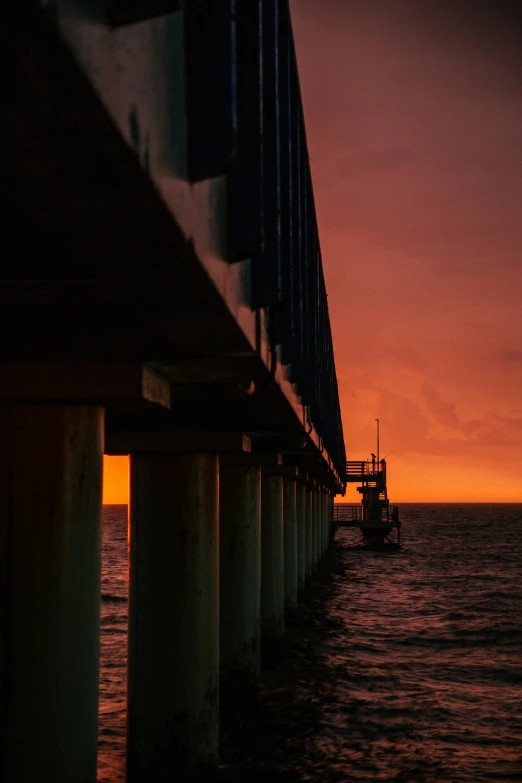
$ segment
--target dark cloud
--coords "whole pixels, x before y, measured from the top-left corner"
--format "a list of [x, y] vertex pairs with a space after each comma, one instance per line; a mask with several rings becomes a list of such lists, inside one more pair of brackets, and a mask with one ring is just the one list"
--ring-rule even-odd
[[460, 424], [460, 420], [456, 413], [456, 404], [443, 401], [437, 391], [428, 385], [424, 385], [422, 389], [422, 396], [425, 405], [434, 418], [445, 427], [459, 428]]
[[504, 351], [500, 353], [500, 358], [509, 362], [513, 362], [522, 365], [522, 350], [509, 349]]

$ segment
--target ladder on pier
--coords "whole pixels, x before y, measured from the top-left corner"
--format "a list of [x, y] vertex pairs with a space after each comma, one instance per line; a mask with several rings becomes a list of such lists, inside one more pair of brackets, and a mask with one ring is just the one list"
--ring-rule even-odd
[[[361, 494], [361, 505], [350, 505], [340, 504], [335, 507], [334, 514], [334, 520], [337, 526], [350, 527], [358, 527], [361, 531], [364, 545], [370, 548], [400, 548], [401, 526], [398, 507], [389, 503], [386, 480], [386, 460], [372, 461], [347, 461], [346, 466], [346, 477], [347, 483], [358, 483], [357, 491]], [[396, 541], [391, 537], [394, 530], [396, 534]]]

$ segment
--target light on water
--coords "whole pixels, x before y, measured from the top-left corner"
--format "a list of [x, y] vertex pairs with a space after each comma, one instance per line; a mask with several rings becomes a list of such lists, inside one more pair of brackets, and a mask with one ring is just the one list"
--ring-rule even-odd
[[[266, 765], [266, 780], [291, 767], [295, 776], [284, 779], [318, 781], [387, 781], [455, 783], [477, 783], [522, 780], [522, 505], [476, 505], [402, 505], [403, 549], [398, 552], [373, 552], [356, 549], [358, 531], [345, 529], [338, 532], [335, 568], [320, 611], [315, 613], [313, 678], [308, 683], [296, 676], [288, 685], [292, 696], [284, 702], [282, 719], [288, 724], [313, 701], [315, 729], [281, 741], [276, 760]], [[100, 781], [124, 781], [126, 596], [127, 592], [127, 532], [126, 507], [106, 507], [104, 521], [101, 700], [100, 711]], [[235, 780], [233, 765], [226, 771], [226, 780]], [[255, 780], [261, 779], [258, 764]]]
[[126, 723], [127, 610], [128, 586], [127, 551], [127, 506], [104, 506], [103, 515], [102, 590], [101, 613], [101, 650], [98, 764], [98, 781], [105, 783], [124, 781], [124, 762]]

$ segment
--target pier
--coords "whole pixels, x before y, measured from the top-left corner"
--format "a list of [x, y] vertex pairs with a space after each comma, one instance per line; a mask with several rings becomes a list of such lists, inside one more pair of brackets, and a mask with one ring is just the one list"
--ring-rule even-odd
[[[357, 491], [361, 494], [361, 505], [335, 504], [333, 519], [335, 526], [360, 528], [364, 545], [375, 548], [382, 548], [386, 545], [398, 548], [401, 546], [401, 525], [398, 506], [390, 504], [388, 496], [385, 459], [379, 460], [372, 454], [372, 461], [347, 461], [346, 466], [346, 483], [358, 483]], [[391, 540], [390, 535], [395, 529], [396, 535], [396, 541]]]
[[100, 538], [103, 454], [130, 455], [128, 711], [127, 783], [211, 781], [217, 776], [219, 711], [257, 697], [261, 663], [281, 655], [286, 623], [330, 542], [333, 496], [345, 490], [346, 462], [330, 324], [288, 0], [149, 0], [17, 0], [8, 0], [2, 10], [6, 86], [1, 126], [4, 189], [9, 198], [1, 216], [0, 317], [3, 337], [0, 350], [0, 752], [2, 779], [19, 783], [96, 783], [100, 611]]

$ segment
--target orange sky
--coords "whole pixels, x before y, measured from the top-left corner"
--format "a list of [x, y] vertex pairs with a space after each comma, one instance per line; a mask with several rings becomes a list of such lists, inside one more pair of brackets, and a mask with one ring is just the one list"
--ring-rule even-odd
[[389, 494], [395, 501], [522, 501], [522, 92], [521, 21], [518, 2], [471, 0], [291, 0], [309, 149], [328, 293], [348, 459], [366, 458], [375, 447], [375, 417], [381, 418], [381, 455], [388, 454]]
[[[348, 459], [365, 459], [375, 447], [375, 417], [381, 421], [381, 454], [388, 457], [389, 490], [392, 501], [522, 501], [522, 100], [521, 25], [517, 2], [473, 0], [291, 0], [309, 149], [328, 293]], [[106, 458], [105, 502], [126, 502], [128, 482], [128, 458]], [[346, 500], [360, 499], [352, 490]]]
[[104, 456], [104, 463], [103, 498], [103, 504], [123, 504], [128, 503], [129, 491], [129, 456]]

